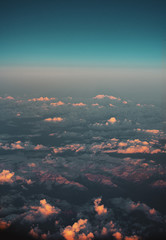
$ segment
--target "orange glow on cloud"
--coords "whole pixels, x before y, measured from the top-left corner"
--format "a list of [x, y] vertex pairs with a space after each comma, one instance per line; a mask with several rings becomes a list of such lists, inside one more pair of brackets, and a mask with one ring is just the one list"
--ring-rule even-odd
[[0, 219], [0, 230], [4, 230], [8, 228], [11, 224], [10, 222], [6, 222], [6, 221]]
[[85, 229], [87, 224], [88, 219], [79, 219], [77, 223], [76, 221], [71, 227], [70, 225], [65, 228], [62, 232], [63, 233], [61, 233], [63, 237], [67, 240], [76, 240], [74, 239], [81, 240], [90, 240], [95, 237], [94, 236], [92, 232], [91, 234], [91, 232], [86, 235], [87, 234], [83, 233], [79, 234], [80, 230]]
[[[43, 216], [44, 217], [48, 217], [50, 215], [54, 214], [58, 214], [60, 211], [60, 209], [56, 209], [53, 205], [52, 207], [49, 203], [47, 203], [46, 199], [44, 199], [40, 200], [40, 202], [41, 206], [31, 206], [31, 209], [34, 209], [30, 211], [35, 214], [39, 214]], [[28, 220], [28, 217], [30, 221], [31, 219], [31, 215], [29, 215], [26, 217]], [[37, 211], [32, 211], [35, 210]]]
[[12, 148], [15, 149], [24, 149], [23, 145], [22, 147], [21, 145], [21, 141], [17, 141], [16, 143], [11, 143]]
[[107, 119], [107, 123], [109, 123], [113, 124], [117, 121], [115, 117], [111, 117], [108, 121]]
[[124, 240], [139, 240], [140, 238], [138, 236], [134, 235], [129, 237], [127, 235]]
[[112, 236], [114, 236], [116, 240], [122, 240], [123, 236], [122, 235], [120, 232], [116, 232], [112, 234], [114, 235]]
[[55, 106], [60, 106], [66, 104], [64, 102], [60, 101], [59, 101], [55, 103], [50, 103], [50, 105]]
[[44, 119], [44, 121], [51, 122], [59, 122], [63, 121], [63, 118], [59, 117], [53, 117], [55, 118], [50, 118]]
[[55, 98], [41, 97], [37, 98], [30, 99], [27, 101], [35, 101], [33, 102], [40, 101], [48, 101], [55, 100]]
[[13, 172], [8, 171], [10, 170], [3, 170], [0, 174], [0, 184], [2, 184], [6, 182], [7, 183], [12, 183], [13, 182], [12, 177], [13, 177], [15, 173]]
[[85, 106], [87, 105], [81, 102], [79, 103], [74, 103], [71, 105], [76, 106]]
[[41, 144], [37, 144], [34, 148], [34, 150], [38, 150], [45, 149], [45, 148], [46, 147]]
[[98, 214], [99, 215], [106, 214], [107, 212], [107, 208], [104, 208], [104, 205], [98, 205], [100, 204], [102, 199], [100, 198], [96, 199], [94, 201], [94, 206], [95, 210]]

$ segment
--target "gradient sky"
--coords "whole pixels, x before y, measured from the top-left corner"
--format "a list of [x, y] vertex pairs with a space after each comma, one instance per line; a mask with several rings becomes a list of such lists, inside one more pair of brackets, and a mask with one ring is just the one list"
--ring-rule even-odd
[[67, 1], [47, 0], [31, 0], [27, 1], [19, 0], [14, 1], [10, 0], [0, 2], [0, 27], [1, 31], [0, 44], [0, 66], [13, 66], [17, 65], [30, 66], [82, 66], [87, 67], [91, 66], [136, 67], [162, 67], [165, 32], [166, 14], [165, 16], [166, 4], [165, 0], [125, 0], [101, 0], [76, 0]]

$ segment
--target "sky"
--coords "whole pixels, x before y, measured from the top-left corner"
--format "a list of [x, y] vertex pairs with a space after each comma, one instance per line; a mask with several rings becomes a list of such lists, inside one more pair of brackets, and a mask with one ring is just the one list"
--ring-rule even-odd
[[165, 74], [166, 56], [166, 47], [165, 12], [166, 2], [161, 0], [133, 1], [128, 0], [124, 1], [102, 1], [96, 0], [74, 1], [59, 1], [55, 0], [43, 1], [12, 1], [9, 0], [0, 2], [0, 28], [1, 32], [0, 45], [0, 81], [1, 85], [0, 94], [5, 93], [11, 95], [36, 93], [38, 97], [46, 92], [51, 96], [55, 93], [60, 95], [67, 96], [74, 94], [85, 96], [92, 96], [111, 89], [112, 94], [139, 98], [144, 91], [144, 98], [152, 100], [155, 93], [157, 100], [164, 94], [165, 82], [164, 78]]
[[0, 46], [0, 64], [3, 66], [28, 66], [36, 65], [39, 66], [71, 66], [76, 67], [80, 66], [89, 67], [93, 66], [102, 67], [147, 67], [154, 68], [162, 66], [162, 54], [164, 42], [166, 37], [165, 22], [165, 10], [166, 4], [164, 0], [159, 0], [133, 1], [129, 0], [123, 1], [119, 0], [117, 1], [95, 0], [63, 1], [52, 0], [46, 1], [42, 0], [38, 1], [12, 1], [8, 0], [1, 2], [0, 11], [0, 27], [1, 31]]

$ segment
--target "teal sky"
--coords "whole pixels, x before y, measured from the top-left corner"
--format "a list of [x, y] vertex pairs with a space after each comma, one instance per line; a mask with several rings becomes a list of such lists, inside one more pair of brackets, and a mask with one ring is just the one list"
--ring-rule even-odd
[[163, 51], [164, 47], [166, 16], [165, 12], [166, 8], [166, 2], [161, 0], [137, 0], [133, 1], [125, 0], [108, 1], [104, 0], [83, 0], [71, 1], [63, 0], [59, 1], [55, 0], [47, 0], [11, 1], [7, 0], [0, 3], [0, 27], [1, 31], [0, 44], [0, 66], [58, 66], [87, 67], [92, 66], [111, 67], [161, 67], [163, 59]]

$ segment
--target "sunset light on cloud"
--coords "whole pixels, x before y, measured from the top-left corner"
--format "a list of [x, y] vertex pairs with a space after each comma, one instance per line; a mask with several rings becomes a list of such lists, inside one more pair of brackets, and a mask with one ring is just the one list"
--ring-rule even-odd
[[0, 240], [14, 239], [23, 240], [166, 240], [166, 234], [166, 130], [165, 96], [166, 56], [165, 26], [166, 18], [166, 1], [162, 0], [124, 0], [115, 1], [101, 0], [78, 0], [18, 1], [7, 0], [1, 1], [0, 10], [0, 123]]

